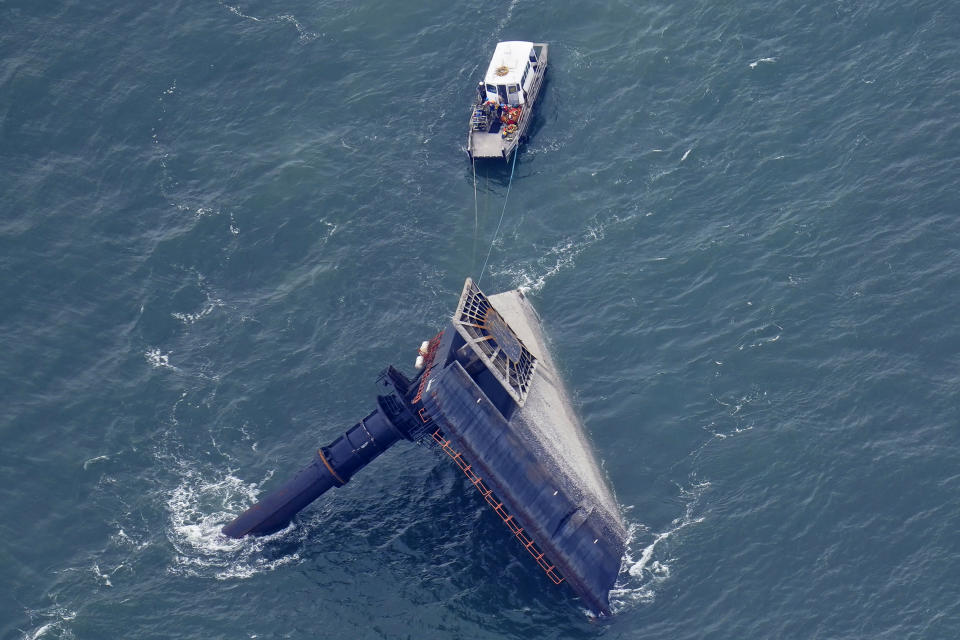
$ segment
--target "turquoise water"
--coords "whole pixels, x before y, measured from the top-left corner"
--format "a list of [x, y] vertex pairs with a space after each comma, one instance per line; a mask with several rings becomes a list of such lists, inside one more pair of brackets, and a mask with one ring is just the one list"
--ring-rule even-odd
[[[4, 446], [0, 458], [0, 635], [5, 638], [955, 638], [960, 636], [960, 433], [959, 247], [956, 186], [960, 140], [960, 9], [955, 3], [877, 0], [812, 3], [610, 3], [588, 9], [542, 2], [358, 3], [295, 0], [150, 3], [0, 2], [0, 384]], [[347, 486], [326, 496], [286, 532], [267, 540], [227, 542], [218, 528], [372, 407], [375, 376], [389, 362], [411, 371], [416, 348], [451, 314], [464, 278], [479, 272], [504, 204], [510, 169], [498, 164], [477, 166], [477, 186], [464, 150], [469, 101], [497, 40], [547, 40], [552, 64], [530, 142], [523, 148], [482, 285], [487, 292], [524, 286], [536, 307], [633, 535], [609, 620], [591, 620], [572, 594], [549, 583], [453, 466], [426, 448], [397, 447]]]

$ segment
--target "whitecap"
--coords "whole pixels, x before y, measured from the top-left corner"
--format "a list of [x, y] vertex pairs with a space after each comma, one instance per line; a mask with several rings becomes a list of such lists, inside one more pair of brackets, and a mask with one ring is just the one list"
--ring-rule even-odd
[[176, 366], [171, 365], [169, 359], [170, 353], [164, 353], [158, 348], [154, 348], [148, 350], [144, 355], [148, 362], [155, 368], [168, 368], [176, 371]]
[[76, 636], [67, 628], [66, 624], [76, 618], [77, 614], [76, 612], [59, 605], [55, 605], [46, 610], [38, 611], [26, 611], [31, 618], [38, 617], [48, 619], [44, 623], [32, 631], [28, 632], [21, 629], [24, 640], [38, 640], [43, 637], [47, 637], [48, 632], [55, 632], [59, 638], [72, 638]]
[[284, 14], [265, 19], [243, 13], [238, 6], [229, 5], [222, 0], [219, 3], [238, 17], [256, 22], [269, 23], [285, 22], [293, 25], [296, 29], [298, 33], [298, 37], [301, 42], [308, 42], [320, 37], [320, 34], [304, 28], [294, 15], [290, 14]]
[[223, 301], [217, 298], [208, 298], [203, 307], [198, 311], [194, 313], [176, 312], [171, 313], [171, 316], [187, 325], [192, 324], [209, 315], [217, 308], [224, 306]]
[[98, 581], [102, 582], [104, 586], [109, 587], [113, 587], [109, 574], [103, 573], [99, 566], [95, 561], [91, 568], [91, 569]]
[[763, 63], [772, 63], [776, 62], [777, 58], [773, 57], [766, 57], [757, 60], [753, 62], [749, 63], [749, 66], [752, 70], [756, 68], [758, 64]]
[[82, 466], [84, 470], [87, 470], [90, 465], [97, 462], [109, 460], [109, 456], [105, 455], [100, 455], [89, 459], [84, 462]]

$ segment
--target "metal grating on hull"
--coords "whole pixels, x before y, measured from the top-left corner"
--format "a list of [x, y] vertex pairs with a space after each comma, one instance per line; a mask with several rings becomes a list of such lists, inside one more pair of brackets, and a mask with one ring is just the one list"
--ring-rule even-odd
[[454, 319], [454, 324], [457, 330], [478, 357], [482, 359], [496, 376], [501, 384], [519, 406], [523, 405], [529, 389], [536, 361], [534, 357], [471, 279], [467, 279]]

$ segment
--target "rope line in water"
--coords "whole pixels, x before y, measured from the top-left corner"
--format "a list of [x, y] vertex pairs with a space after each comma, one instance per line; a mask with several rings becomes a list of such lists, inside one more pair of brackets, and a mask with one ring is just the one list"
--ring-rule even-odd
[[495, 242], [497, 238], [503, 220], [512, 183], [519, 144], [515, 148], [511, 169], [511, 172], [507, 190], [499, 222], [492, 240], [484, 263], [477, 281], [477, 286], [479, 287]]
[[478, 234], [478, 201], [477, 182], [475, 158], [474, 159], [471, 154], [471, 161], [473, 173], [474, 194], [475, 206], [475, 221], [471, 262], [470, 269], [472, 270], [475, 265], [476, 253]]

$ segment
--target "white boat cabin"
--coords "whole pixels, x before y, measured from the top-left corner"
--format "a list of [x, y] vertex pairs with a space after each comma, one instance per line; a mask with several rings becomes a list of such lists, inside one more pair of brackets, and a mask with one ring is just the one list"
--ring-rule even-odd
[[519, 106], [526, 104], [526, 96], [531, 87], [538, 68], [538, 59], [532, 42], [517, 41], [498, 42], [485, 76], [486, 100], [504, 105]]

